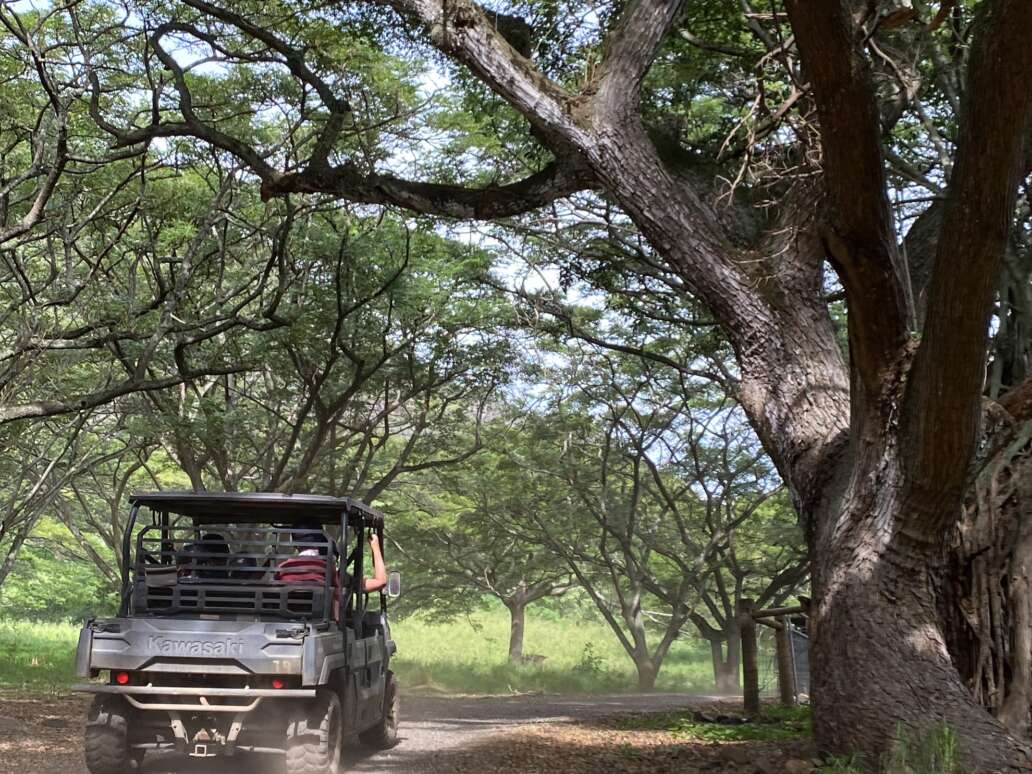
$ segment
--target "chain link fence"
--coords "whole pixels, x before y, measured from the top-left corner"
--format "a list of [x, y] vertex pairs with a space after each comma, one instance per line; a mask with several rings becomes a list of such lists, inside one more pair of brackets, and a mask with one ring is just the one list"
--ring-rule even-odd
[[[797, 704], [809, 702], [810, 686], [810, 678], [808, 656], [808, 637], [806, 631], [806, 618], [799, 616], [788, 620], [788, 635], [794, 682], [794, 693]], [[776, 630], [761, 625], [757, 634], [758, 669], [760, 696], [765, 699], [778, 699], [780, 695], [776, 640]]]

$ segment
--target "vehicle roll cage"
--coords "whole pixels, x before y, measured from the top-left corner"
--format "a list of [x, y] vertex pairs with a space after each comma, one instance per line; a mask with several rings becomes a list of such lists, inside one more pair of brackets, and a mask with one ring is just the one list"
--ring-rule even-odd
[[[339, 589], [340, 625], [345, 626], [348, 612], [355, 632], [362, 631], [369, 595], [363, 591], [365, 531], [375, 532], [384, 551], [384, 520], [381, 512], [352, 498], [266, 493], [219, 493], [161, 492], [133, 494], [129, 499], [131, 509], [123, 535], [120, 615], [128, 616], [132, 604], [156, 615], [191, 613], [248, 614], [330, 621], [333, 609], [335, 589]], [[296, 557], [294, 549], [314, 548], [326, 558], [321, 569], [276, 569], [281, 562]], [[204, 539], [205, 533], [219, 533], [226, 550]], [[151, 512], [150, 524], [137, 528], [143, 507]], [[227, 537], [244, 551], [229, 554]], [[326, 532], [328, 526], [339, 528], [339, 539]], [[298, 582], [288, 577], [291, 572], [305, 572]], [[386, 610], [386, 596], [380, 593], [380, 609]], [[174, 523], [173, 517], [189, 519], [188, 524]]]

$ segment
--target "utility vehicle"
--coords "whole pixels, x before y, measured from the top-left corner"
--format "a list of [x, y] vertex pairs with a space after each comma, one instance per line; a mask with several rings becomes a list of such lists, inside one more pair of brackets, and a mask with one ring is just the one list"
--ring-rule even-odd
[[75, 666], [80, 677], [105, 679], [75, 686], [75, 690], [96, 694], [88, 716], [85, 739], [86, 763], [92, 774], [122, 774], [149, 751], [169, 749], [204, 758], [246, 751], [285, 753], [287, 774], [321, 774], [337, 770], [342, 746], [354, 737], [373, 748], [388, 748], [397, 742], [398, 688], [389, 666], [395, 648], [387, 621], [387, 596], [397, 596], [400, 578], [392, 572], [385, 590], [366, 594], [363, 578], [368, 536], [374, 533], [383, 547], [383, 515], [354, 499], [311, 495], [161, 492], [132, 495], [122, 548], [122, 598], [118, 617], [87, 620], [80, 634]]

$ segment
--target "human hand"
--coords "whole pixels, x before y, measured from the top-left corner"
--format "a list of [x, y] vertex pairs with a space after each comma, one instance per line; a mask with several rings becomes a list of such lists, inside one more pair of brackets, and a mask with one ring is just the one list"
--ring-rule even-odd
[[378, 547], [378, 536], [374, 533], [370, 533], [368, 537], [368, 541], [371, 547]]

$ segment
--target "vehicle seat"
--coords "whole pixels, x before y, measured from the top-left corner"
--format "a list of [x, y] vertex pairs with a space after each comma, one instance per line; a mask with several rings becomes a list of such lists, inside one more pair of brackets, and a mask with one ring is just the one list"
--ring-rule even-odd
[[[299, 556], [286, 559], [277, 566], [274, 576], [275, 580], [289, 584], [312, 583], [322, 585], [325, 581], [325, 574], [327, 570], [326, 558], [319, 556]], [[331, 567], [331, 575], [330, 582], [332, 589], [332, 618], [336, 621], [340, 621], [341, 594], [338, 575]]]
[[[287, 559], [277, 565], [275, 576], [275, 580], [290, 583], [323, 583], [327, 568], [325, 558], [313, 556], [298, 556]], [[335, 571], [331, 576], [331, 585], [339, 588], [339, 581]]]

